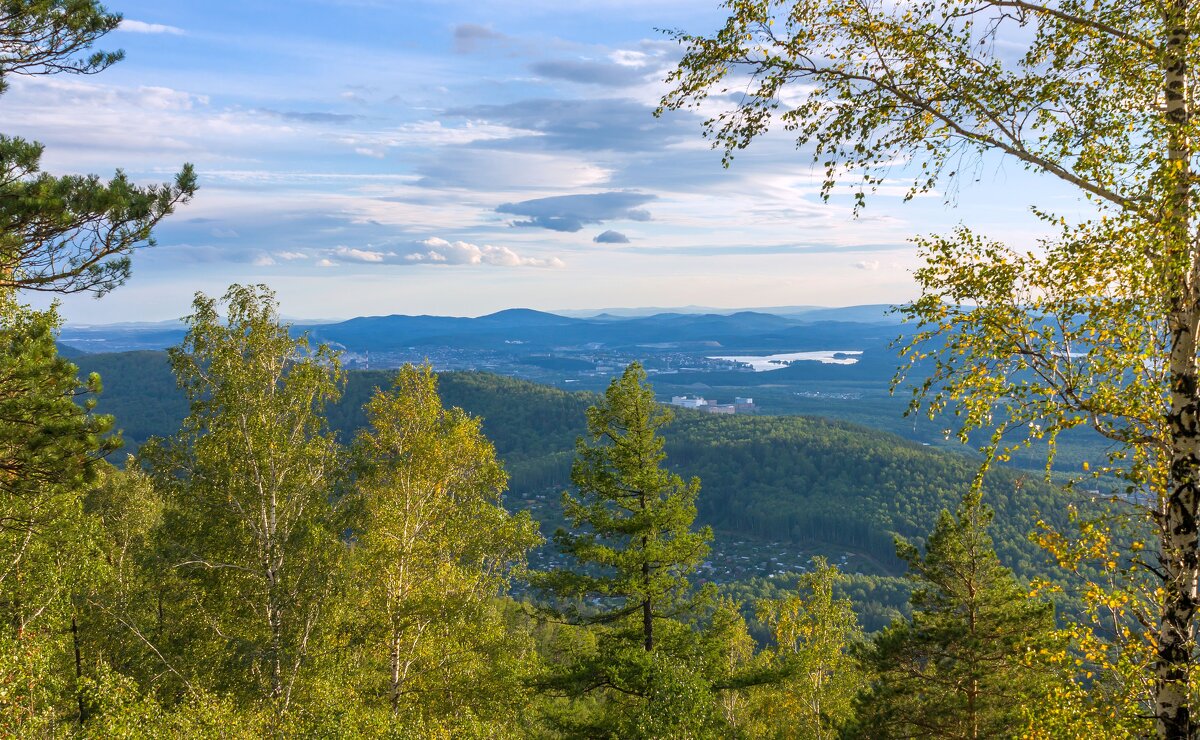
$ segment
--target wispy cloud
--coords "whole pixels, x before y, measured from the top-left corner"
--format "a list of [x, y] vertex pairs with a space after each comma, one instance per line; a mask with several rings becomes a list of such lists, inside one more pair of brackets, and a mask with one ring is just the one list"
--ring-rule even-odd
[[184, 29], [169, 25], [153, 23], [149, 23], [141, 21], [128, 19], [123, 19], [117, 30], [135, 33], [150, 34], [158, 34], [185, 35]]
[[644, 68], [610, 62], [587, 60], [553, 60], [532, 63], [531, 69], [534, 73], [544, 77], [560, 79], [579, 83], [613, 87], [624, 87], [642, 83], [650, 70]]
[[334, 250], [334, 255], [339, 259], [345, 261], [368, 263], [382, 263], [389, 257], [395, 257], [394, 253], [343, 247], [339, 247]]
[[445, 265], [485, 265], [505, 267], [564, 267], [565, 263], [557, 257], [545, 258], [523, 257], [509, 247], [488, 245], [479, 245], [463, 241], [450, 241], [440, 238], [432, 237], [410, 245], [385, 249], [339, 247], [330, 254], [332, 258], [342, 262], [376, 265], [407, 265], [422, 264]]
[[289, 121], [320, 124], [324, 123], [345, 124], [361, 119], [362, 115], [314, 111], [281, 111], [269, 109], [260, 109], [263, 114]]
[[470, 53], [490, 44], [507, 41], [510, 37], [496, 31], [489, 25], [483, 25], [472, 23], [463, 23], [455, 26], [453, 30], [454, 45], [455, 51], [461, 54]]

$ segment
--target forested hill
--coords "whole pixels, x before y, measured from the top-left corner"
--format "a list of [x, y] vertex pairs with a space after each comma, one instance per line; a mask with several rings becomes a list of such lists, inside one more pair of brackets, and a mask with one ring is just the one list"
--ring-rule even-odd
[[[701, 477], [700, 520], [727, 535], [860, 552], [894, 571], [893, 532], [915, 539], [930, 531], [940, 509], [952, 509], [977, 470], [975, 462], [966, 456], [937, 451], [886, 433], [848, 423], [807, 417], [721, 416], [682, 411], [667, 432], [669, 463], [679, 474]], [[483, 418], [485, 434], [494, 442], [511, 475], [512, 506], [552, 507], [557, 491], [567, 485], [575, 438], [584, 431], [584, 410], [597, 399], [592, 393], [574, 393], [483, 372], [442, 374], [439, 387], [445, 402]], [[171, 434], [187, 410], [161, 352], [135, 352], [76, 357], [83, 372], [101, 372], [105, 388], [97, 409], [114, 415], [131, 446], [154, 434]], [[1001, 559], [1026, 575], [1043, 570], [1045, 555], [1027, 539], [1039, 516], [1056, 522], [1064, 508], [1061, 497], [1035, 475], [999, 470], [990, 475], [985, 497], [997, 512], [993, 533]], [[329, 411], [330, 424], [347, 440], [365, 420], [361, 408], [374, 387], [391, 382], [389, 371], [351, 372], [343, 400]]]

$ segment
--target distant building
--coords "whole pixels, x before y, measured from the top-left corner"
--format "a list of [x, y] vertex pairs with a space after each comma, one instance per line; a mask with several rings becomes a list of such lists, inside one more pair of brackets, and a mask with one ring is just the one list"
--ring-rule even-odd
[[717, 414], [733, 414], [753, 410], [753, 400], [739, 398], [735, 403], [727, 404], [722, 404], [716, 401], [694, 396], [673, 396], [669, 405], [685, 408], [694, 409]]

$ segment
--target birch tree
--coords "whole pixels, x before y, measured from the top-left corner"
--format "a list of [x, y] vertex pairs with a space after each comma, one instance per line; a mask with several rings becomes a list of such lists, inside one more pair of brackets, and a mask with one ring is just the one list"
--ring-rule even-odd
[[212, 651], [188, 653], [193, 674], [213, 677], [214, 685], [267, 701], [279, 715], [287, 712], [304, 669], [328, 593], [338, 545], [331, 504], [339, 450], [321, 415], [325, 404], [338, 397], [343, 375], [335, 356], [324, 345], [311, 350], [305, 338], [293, 338], [279, 320], [273, 294], [264, 286], [234, 286], [219, 301], [197, 293], [184, 344], [169, 351], [172, 367], [190, 402], [190, 412], [176, 438], [151, 444], [144, 458], [166, 501], [164, 554], [178, 590], [166, 607], [177, 628], [217, 645]]
[[837, 738], [839, 729], [853, 716], [852, 700], [865, 678], [850, 652], [863, 641], [862, 631], [849, 599], [834, 597], [834, 586], [845, 578], [837, 568], [819, 556], [813, 559], [812, 572], [801, 575], [798, 586], [801, 592], [784, 599], [760, 602], [756, 607], [759, 620], [770, 628], [776, 646], [769, 654], [772, 664], [786, 676], [782, 681], [755, 690], [753, 709], [757, 729], [762, 736], [825, 739]]
[[358, 477], [354, 486], [354, 545], [352, 599], [359, 607], [353, 623], [368, 656], [368, 695], [382, 696], [394, 722], [411, 722], [417, 716], [430, 726], [452, 727], [473, 719], [486, 722], [512, 719], [525, 696], [520, 681], [520, 663], [530, 658], [532, 647], [505, 623], [500, 599], [509, 585], [510, 571], [540, 539], [527, 512], [511, 516], [501, 503], [508, 478], [476, 419], [457, 408], [443, 409], [432, 369], [407, 365], [399, 371], [392, 390], [378, 390], [366, 406], [369, 427], [358, 434], [354, 449]]
[[[984, 451], [989, 462], [1031, 438], [1051, 442], [1063, 430], [1087, 426], [1114, 443], [1106, 474], [1125, 479], [1124, 500], [1141, 505], [1159, 544], [1147, 570], [1162, 584], [1153, 642], [1156, 652], [1152, 711], [1160, 738], [1192, 737], [1198, 729], [1190, 691], [1195, 671], [1195, 631], [1200, 563], [1197, 535], [1200, 463], [1200, 399], [1196, 336], [1200, 326], [1200, 219], [1194, 206], [1197, 161], [1192, 106], [1197, 54], [1197, 8], [1187, 0], [1133, 3], [1104, 0], [928, 0], [917, 3], [729, 0], [726, 25], [712, 36], [674, 35], [686, 48], [661, 107], [717, 106], [705, 129], [729, 159], [776, 122], [792, 132], [824, 171], [823, 194], [852, 183], [859, 208], [884, 178], [910, 177], [910, 197], [954, 182], [962, 167], [1006, 160], [1075, 188], [1093, 215], [1070, 220], [1036, 206], [1048, 236], [1032, 244], [1005, 245], [967, 228], [917, 241], [926, 264], [916, 275], [923, 294], [908, 310], [919, 329], [904, 359], [917, 375], [915, 407], [934, 413], [953, 407], [961, 414], [960, 435], [982, 428], [993, 431]], [[737, 91], [729, 111], [709, 95]]]

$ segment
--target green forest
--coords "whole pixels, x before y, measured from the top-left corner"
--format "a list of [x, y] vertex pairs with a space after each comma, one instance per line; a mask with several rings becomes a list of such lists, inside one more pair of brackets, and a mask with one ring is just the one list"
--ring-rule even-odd
[[[895, 556], [893, 535], [922, 539], [942, 509], [953, 508], [978, 471], [977, 459], [928, 449], [890, 434], [847, 423], [804, 417], [718, 416], [680, 409], [666, 442], [667, 467], [684, 476], [699, 476], [705, 485], [697, 503], [699, 520], [720, 532], [763, 540], [781, 540], [854, 550], [870, 556], [886, 574], [899, 575], [903, 565]], [[446, 405], [460, 408], [481, 419], [483, 429], [509, 474], [510, 508], [538, 492], [558, 493], [569, 485], [575, 439], [585, 431], [584, 411], [598, 400], [597, 394], [564, 391], [498, 375], [456, 372], [439, 375], [439, 391]], [[74, 357], [84, 376], [92, 371], [107, 379], [96, 410], [114, 416], [127, 448], [133, 451], [150, 436], [168, 436], [186, 414], [187, 402], [172, 377], [165, 353], [132, 352]], [[1088, 503], [1090, 495], [1066, 493], [1044, 482], [1041, 472], [1000, 469], [985, 480], [986, 498], [999, 517], [992, 529], [1002, 560], [1027, 578], [1046, 573], [1053, 559], [1028, 538], [1039, 518], [1058, 527], [1066, 523], [1064, 503]], [[363, 406], [375, 391], [390, 385], [393, 373], [385, 371], [348, 371], [344, 394], [327, 409], [328, 426], [346, 441], [368, 424]]]
[[[855, 215], [879, 187], [895, 188], [894, 166], [920, 163], [906, 197], [934, 192], [970, 156], [1001, 156], [1074, 187], [1100, 214], [1073, 220], [1036, 208], [1053, 233], [1032, 249], [997, 243], [963, 225], [949, 234], [917, 237], [919, 298], [900, 308], [913, 329], [898, 351], [899, 387], [913, 389], [910, 411], [950, 425], [945, 433], [978, 453], [954, 455], [846, 422], [803, 417], [714, 417], [663, 406], [639, 361], [622, 368], [601, 393], [570, 393], [490, 374], [436, 373], [429, 364], [350, 374], [337, 351], [292, 331], [270, 286], [234, 284], [219, 296], [195, 293], [182, 342], [163, 353], [88, 355], [59, 348], [62, 319], [54, 301], [34, 307], [32, 294], [105, 296], [130, 280], [134, 254], [153, 245], [162, 221], [193, 201], [200, 180], [190, 164], [160, 184], [43, 171], [41, 143], [0, 134], [0, 689], [0, 735], [13, 737], [792, 738], [1197, 737], [1197, 584], [1200, 578], [1200, 282], [1190, 85], [1200, 24], [1186, 5], [1036, 4], [969, 0], [896, 5], [727, 0], [724, 25], [711, 35], [666, 32], [680, 47], [658, 115], [718, 102], [734, 109], [703, 124], [728, 164], [776, 121], [816, 158], [826, 199], [850, 177]], [[0, 94], [18, 77], [101, 73], [123, 56], [92, 48], [123, 19], [92, 0], [0, 1]], [[1106, 447], [1068, 479], [1005, 465], [1085, 430]], [[1015, 24], [1027, 48], [1015, 58], [992, 43], [1001, 25]], [[785, 568], [737, 547], [806, 554]]]
[[[956, 657], [927, 664], [928, 680], [951, 680], [939, 672], [969, 670], [972, 651], [1001, 649], [1003, 670], [992, 664], [987, 679], [1005, 690], [973, 720], [1034, 727], [1041, 719], [1020, 709], [1057, 691], [1080, 689], [1052, 603], [1002, 566], [990, 530], [1009, 536], [1007, 551], [1028, 554], [1015, 535], [1029, 520], [993, 526], [990, 499], [1015, 511], [1051, 489], [1002, 474], [980, 492], [970, 487], [973, 462], [851, 425], [799, 418], [679, 418], [658, 403], [641, 367], [633, 364], [602, 394], [574, 394], [484, 374], [434, 375], [427, 367], [346, 377], [333, 353], [290, 335], [265, 287], [234, 286], [222, 300], [198, 296], [184, 343], [167, 354], [80, 357], [85, 373], [55, 354], [52, 315], [20, 339], [42, 349], [11, 355], [51, 365], [63, 387], [87, 391], [80, 399], [60, 397], [59, 407], [84, 454], [58, 462], [53, 510], [26, 511], [30, 521], [53, 516], [55, 538], [40, 527], [6, 539], [16, 597], [6, 605], [19, 629], [4, 653], [13, 678], [3, 717], [9, 730], [23, 734], [133, 734], [745, 737], [857, 734], [888, 711], [921, 723], [962, 699], [955, 692], [908, 707], [887, 668], [911, 652], [936, 648]], [[698, 578], [716, 527], [729, 532], [851, 547], [895, 561], [896, 576], [845, 574], [818, 555], [802, 573], [717, 587]], [[112, 378], [127, 364], [138, 394], [164, 385], [156, 372], [166, 362], [178, 402], [143, 408], [183, 418], [147, 441], [121, 470], [101, 460], [115, 447], [114, 420], [95, 404], [100, 364]], [[504, 506], [509, 485], [566, 490], [548, 543], [529, 512]], [[528, 554], [537, 546], [558, 548], [567, 558], [559, 567], [530, 568]], [[485, 418], [446, 403], [452, 398], [491, 415]], [[894, 533], [901, 535], [886, 553], [877, 542]], [[914, 486], [883, 483], [914, 476]], [[501, 455], [513, 459], [511, 481]]]

